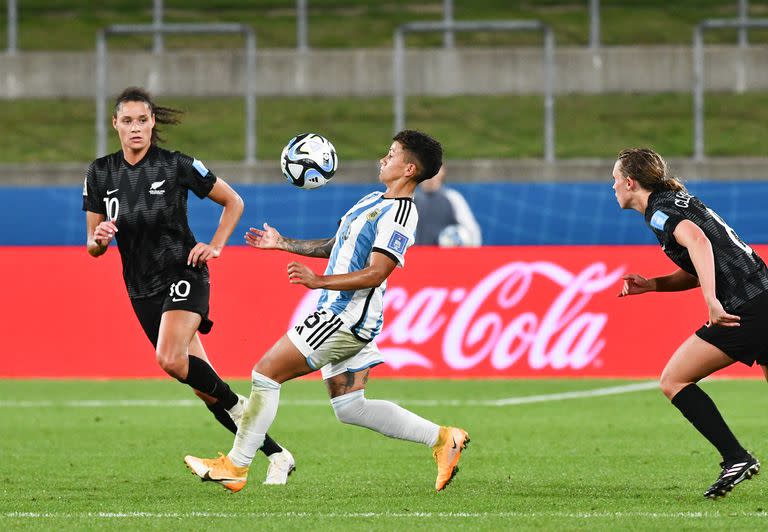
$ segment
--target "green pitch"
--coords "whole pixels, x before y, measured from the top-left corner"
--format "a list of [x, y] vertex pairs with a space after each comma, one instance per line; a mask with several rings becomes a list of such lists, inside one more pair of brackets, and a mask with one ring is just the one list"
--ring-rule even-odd
[[[435, 469], [429, 449], [416, 444], [392, 440], [360, 428], [337, 423], [319, 381], [290, 382], [283, 387], [281, 407], [271, 434], [295, 454], [298, 469], [286, 486], [262, 486], [267, 460], [259, 454], [251, 470], [249, 485], [239, 494], [229, 494], [217, 485], [201, 482], [183, 466], [182, 457], [188, 453], [206, 456], [229, 451], [232, 439], [183, 386], [169, 379], [145, 381], [0, 381], [0, 529], [317, 530], [370, 530], [467, 528], [489, 530], [516, 529], [758, 529], [768, 526], [768, 484], [764, 474], [738, 486], [730, 496], [712, 503], [701, 496], [719, 472], [715, 453], [651, 384], [627, 392], [628, 381], [584, 380], [478, 381], [372, 381], [367, 397], [395, 399], [426, 418], [467, 428], [473, 440], [461, 460], [461, 471], [444, 492], [434, 492]], [[758, 456], [768, 461], [768, 445], [765, 439], [766, 384], [759, 381], [712, 381], [704, 384], [739, 437]], [[236, 381], [235, 389], [247, 393], [248, 382]]]

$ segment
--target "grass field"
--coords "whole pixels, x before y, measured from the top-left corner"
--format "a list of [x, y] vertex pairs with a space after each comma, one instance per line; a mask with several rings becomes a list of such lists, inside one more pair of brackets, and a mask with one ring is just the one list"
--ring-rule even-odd
[[[93, 50], [97, 29], [112, 24], [127, 23], [150, 24], [153, 19], [153, 1], [103, 0], [95, 4], [89, 0], [25, 0], [19, 3], [19, 47], [23, 50]], [[393, 31], [398, 25], [413, 21], [437, 21], [443, 18], [443, 0], [384, 0], [373, 2], [362, 0], [309, 0], [308, 32], [310, 45], [316, 47], [391, 47]], [[703, 0], [670, 2], [666, 0], [600, 0], [602, 41], [607, 45], [691, 43], [693, 26], [705, 18], [735, 18], [738, 12], [738, 0]], [[172, 23], [203, 23], [236, 22], [249, 24], [257, 30], [260, 47], [292, 47], [296, 45], [296, 0], [230, 0], [214, 2], [207, 0], [165, 0], [165, 21]], [[454, 0], [454, 20], [539, 19], [554, 27], [558, 45], [585, 45], [589, 39], [588, 0]], [[512, 34], [478, 32], [457, 34], [456, 40], [458, 45], [508, 45], [541, 43], [541, 36], [522, 33]], [[237, 47], [241, 41], [231, 37], [167, 36], [167, 47]], [[115, 39], [109, 46], [151, 49], [151, 38]], [[749, 0], [749, 14], [753, 17], [765, 17], [768, 12], [768, 0]], [[708, 33], [707, 42], [736, 43], [734, 31], [717, 31]], [[441, 35], [408, 37], [412, 45], [441, 45]], [[750, 30], [750, 42], [767, 42], [768, 34], [765, 30]], [[0, 42], [6, 43], [5, 9], [0, 14]]]
[[[460, 474], [444, 492], [434, 493], [434, 466], [428, 449], [416, 444], [390, 440], [361, 428], [345, 426], [335, 420], [320, 381], [301, 381], [284, 385], [280, 410], [271, 433], [295, 453], [298, 469], [286, 487], [261, 485], [267, 461], [258, 455], [245, 490], [232, 496], [216, 485], [200, 482], [183, 467], [182, 456], [187, 453], [207, 455], [230, 450], [231, 438], [184, 387], [170, 380], [140, 381], [0, 381], [0, 415], [2, 419], [0, 486], [0, 529], [223, 530], [249, 529], [344, 530], [442, 529], [460, 527], [482, 530], [520, 529], [601, 530], [761, 529], [768, 524], [767, 485], [762, 475], [737, 487], [733, 494], [720, 501], [705, 500], [701, 494], [719, 473], [716, 454], [656, 389], [600, 396], [588, 391], [626, 385], [628, 381], [561, 380], [465, 381], [371, 381], [367, 396], [391, 398], [437, 422], [456, 424], [468, 429], [473, 441], [462, 458]], [[711, 394], [742, 441], [759, 456], [768, 456], [765, 438], [766, 384], [758, 381], [712, 381], [702, 386]], [[499, 399], [535, 396], [539, 402], [499, 405]], [[585, 396], [555, 399], [550, 394], [581, 390]], [[249, 383], [239, 380], [234, 387], [245, 393]]]
[[[628, 145], [650, 145], [668, 157], [692, 155], [692, 106], [689, 94], [625, 95], [624, 94], [566, 96], [556, 99], [556, 151], [559, 158], [588, 157], [611, 158]], [[407, 126], [426, 130], [442, 141], [448, 159], [543, 157], [543, 107], [541, 96], [505, 96], [471, 97], [408, 97]], [[326, 98], [261, 98], [257, 105], [258, 159], [276, 161], [285, 142], [300, 131], [317, 131], [332, 139], [342, 161], [377, 158], [383, 154], [393, 130], [391, 98], [344, 99]], [[90, 161], [95, 150], [94, 122], [95, 106], [92, 100], [28, 100], [0, 101], [0, 129], [11, 133], [13, 141], [0, 144], [0, 163]], [[167, 130], [168, 145], [204, 160], [242, 160], [244, 153], [243, 101], [237, 98], [174, 99], [158, 98], [159, 104], [175, 106], [187, 111], [182, 124]], [[764, 129], [768, 119], [768, 93], [707, 94], [705, 133], [708, 156], [765, 156]], [[109, 127], [110, 151], [118, 150], [117, 136]]]

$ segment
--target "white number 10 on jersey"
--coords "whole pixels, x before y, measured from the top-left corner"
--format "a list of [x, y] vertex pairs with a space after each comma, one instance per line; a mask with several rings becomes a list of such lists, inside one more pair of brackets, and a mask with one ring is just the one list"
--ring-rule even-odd
[[107, 220], [114, 222], [117, 218], [119, 210], [119, 203], [118, 198], [114, 197], [106, 197], [104, 199], [106, 210]]

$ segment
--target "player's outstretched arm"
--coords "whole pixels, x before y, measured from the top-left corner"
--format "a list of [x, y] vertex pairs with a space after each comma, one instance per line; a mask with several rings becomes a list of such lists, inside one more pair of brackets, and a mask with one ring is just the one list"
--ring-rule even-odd
[[622, 277], [623, 281], [622, 289], [618, 295], [618, 297], [624, 297], [632, 295], [636, 295], [651, 291], [655, 291], [655, 279], [648, 279], [638, 274], [627, 274]]
[[623, 297], [640, 294], [653, 291], [658, 292], [672, 292], [688, 290], [699, 286], [698, 278], [681, 269], [679, 269], [672, 273], [664, 276], [647, 279], [639, 274], [628, 274], [623, 276], [623, 284], [622, 289], [618, 296]]
[[655, 291], [660, 292], [670, 292], [683, 291], [695, 288], [699, 286], [699, 281], [697, 277], [688, 273], [685, 270], [679, 269], [669, 275], [658, 277], [651, 280], [655, 283]]
[[262, 230], [251, 227], [244, 237], [247, 245], [259, 249], [277, 249], [305, 256], [323, 258], [328, 258], [335, 242], [335, 237], [326, 239], [310, 240], [302, 240], [286, 238], [281, 235], [275, 228], [264, 222]]
[[88, 211], [86, 212], [87, 234], [87, 251], [93, 257], [98, 257], [106, 252], [110, 243], [117, 231], [116, 225], [111, 221], [107, 221], [105, 215]]
[[360, 270], [348, 273], [327, 275], [318, 275], [305, 265], [297, 262], [291, 262], [288, 266], [288, 272], [289, 282], [293, 284], [300, 284], [311, 289], [321, 288], [332, 290], [356, 290], [377, 287], [383, 283], [396, 267], [397, 263], [390, 257], [381, 253], [373, 252], [370, 265]]

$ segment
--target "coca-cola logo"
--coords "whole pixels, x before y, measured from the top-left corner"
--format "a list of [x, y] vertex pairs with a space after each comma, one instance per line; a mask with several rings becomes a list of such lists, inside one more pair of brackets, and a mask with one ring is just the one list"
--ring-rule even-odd
[[[576, 273], [549, 261], [509, 262], [490, 272], [472, 286], [423, 286], [411, 292], [400, 286], [388, 287], [384, 297], [385, 320], [383, 330], [375, 340], [388, 363], [395, 370], [408, 366], [433, 367], [437, 359], [453, 370], [464, 371], [486, 363], [496, 370], [502, 371], [524, 361], [533, 370], [546, 368], [578, 370], [594, 363], [606, 344], [603, 334], [608, 317], [607, 312], [591, 311], [587, 307], [593, 296], [615, 285], [624, 273], [624, 266], [610, 271], [604, 262], [594, 262]], [[320, 291], [309, 291], [295, 309], [290, 325], [297, 323], [315, 310]], [[439, 358], [425, 355], [424, 347], [433, 349], [439, 341]], [[538, 294], [543, 292], [552, 295], [544, 302]]]

